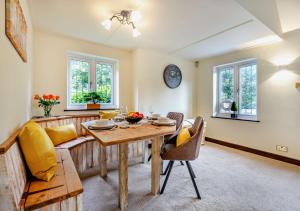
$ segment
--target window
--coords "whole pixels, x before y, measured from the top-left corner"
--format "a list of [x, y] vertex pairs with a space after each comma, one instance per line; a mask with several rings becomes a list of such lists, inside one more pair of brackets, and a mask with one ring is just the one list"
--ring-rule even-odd
[[252, 60], [243, 61], [230, 64], [222, 65], [214, 67], [214, 116], [225, 117], [230, 117], [231, 111], [231, 105], [234, 100], [237, 104], [238, 110], [238, 118], [241, 119], [257, 120], [257, 64], [255, 59], [250, 59]]
[[116, 75], [117, 61], [115, 60], [77, 53], [69, 53], [68, 56], [68, 108], [74, 109], [78, 108], [79, 109], [86, 108], [87, 101], [85, 100], [84, 95], [90, 91], [94, 91], [98, 93], [101, 98], [100, 102], [102, 108], [112, 108], [117, 107], [117, 102], [116, 89], [117, 91]]

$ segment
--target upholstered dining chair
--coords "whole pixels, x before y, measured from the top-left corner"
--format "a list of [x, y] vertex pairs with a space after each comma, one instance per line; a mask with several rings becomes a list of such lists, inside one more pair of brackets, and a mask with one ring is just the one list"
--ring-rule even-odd
[[166, 171], [167, 171], [165, 180], [164, 182], [160, 193], [163, 194], [170, 175], [173, 165], [175, 161], [185, 161], [194, 187], [197, 195], [197, 199], [201, 199], [201, 197], [196, 184], [195, 179], [195, 174], [190, 163], [190, 162], [198, 158], [199, 152], [204, 129], [204, 122], [203, 118], [199, 116], [195, 120], [194, 124], [193, 125], [189, 130], [191, 136], [190, 140], [186, 143], [177, 147], [176, 148], [176, 144], [171, 143], [167, 143], [162, 146], [162, 150], [161, 155], [162, 160], [168, 160], [170, 161], [167, 167]]
[[[184, 116], [184, 114], [183, 113], [175, 112], [169, 112], [167, 115], [168, 118], [174, 120], [176, 120], [176, 129], [175, 133], [172, 134], [167, 136], [164, 136], [164, 144], [171, 143], [175, 143], [176, 145], [176, 141], [178, 134], [182, 127]], [[150, 156], [148, 158], [148, 163], [151, 160], [152, 154], [150, 154]]]

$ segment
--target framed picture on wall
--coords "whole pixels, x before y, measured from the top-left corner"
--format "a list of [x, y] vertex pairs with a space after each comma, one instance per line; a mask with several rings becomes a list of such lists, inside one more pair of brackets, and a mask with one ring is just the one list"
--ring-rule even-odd
[[5, 14], [6, 12], [5, 19], [5, 31], [7, 36], [18, 53], [24, 62], [27, 62], [27, 25], [19, 0], [5, 0]]

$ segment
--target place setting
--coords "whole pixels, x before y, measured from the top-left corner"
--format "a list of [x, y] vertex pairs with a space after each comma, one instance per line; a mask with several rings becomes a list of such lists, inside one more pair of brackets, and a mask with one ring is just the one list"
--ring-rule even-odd
[[88, 125], [88, 129], [93, 130], [112, 130], [115, 128], [125, 129], [133, 127], [141, 126], [141, 125], [146, 122], [142, 121], [144, 119], [144, 115], [142, 113], [138, 112], [130, 112], [125, 115], [123, 114], [119, 114], [114, 117], [115, 118], [109, 119], [102, 119], [93, 121]]
[[176, 125], [176, 120], [173, 120], [167, 117], [157, 117], [157, 119], [152, 121], [152, 125], [159, 126], [172, 126]]
[[113, 120], [105, 119], [99, 119], [101, 120], [96, 120], [92, 122], [91, 123], [88, 127], [88, 129], [95, 130], [111, 130], [118, 127], [118, 126]]

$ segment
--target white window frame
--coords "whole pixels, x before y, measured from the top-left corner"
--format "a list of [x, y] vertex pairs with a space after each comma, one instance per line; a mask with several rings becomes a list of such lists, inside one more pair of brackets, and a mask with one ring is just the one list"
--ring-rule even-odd
[[82, 53], [76, 52], [68, 52], [67, 55], [67, 62], [68, 60], [67, 69], [67, 109], [86, 109], [86, 104], [75, 103], [71, 103], [71, 73], [70, 64], [71, 60], [76, 60], [83, 61], [89, 63], [90, 67], [89, 80], [90, 84], [89, 86], [89, 90], [96, 90], [96, 65], [99, 64], [108, 64], [112, 65], [112, 99], [111, 103], [101, 103], [101, 108], [118, 108], [119, 102], [119, 96], [118, 92], [119, 86], [118, 87], [119, 75], [119, 64], [118, 60], [110, 58], [102, 57], [89, 54]]
[[[238, 114], [238, 119], [252, 120], [256, 121], [258, 118], [258, 112], [259, 114], [258, 107], [258, 68], [257, 59], [253, 58], [249, 59], [236, 62], [214, 66], [213, 71], [213, 84], [214, 88], [213, 93], [213, 117], [217, 117], [230, 118], [230, 113], [222, 113], [220, 112], [219, 91], [219, 75], [221, 71], [222, 70], [227, 67], [232, 67], [234, 71], [234, 100], [237, 104], [239, 109]], [[256, 110], [256, 115], [252, 115], [240, 114], [240, 67], [250, 65], [254, 65], [252, 64], [256, 64], [256, 105], [257, 103]]]

